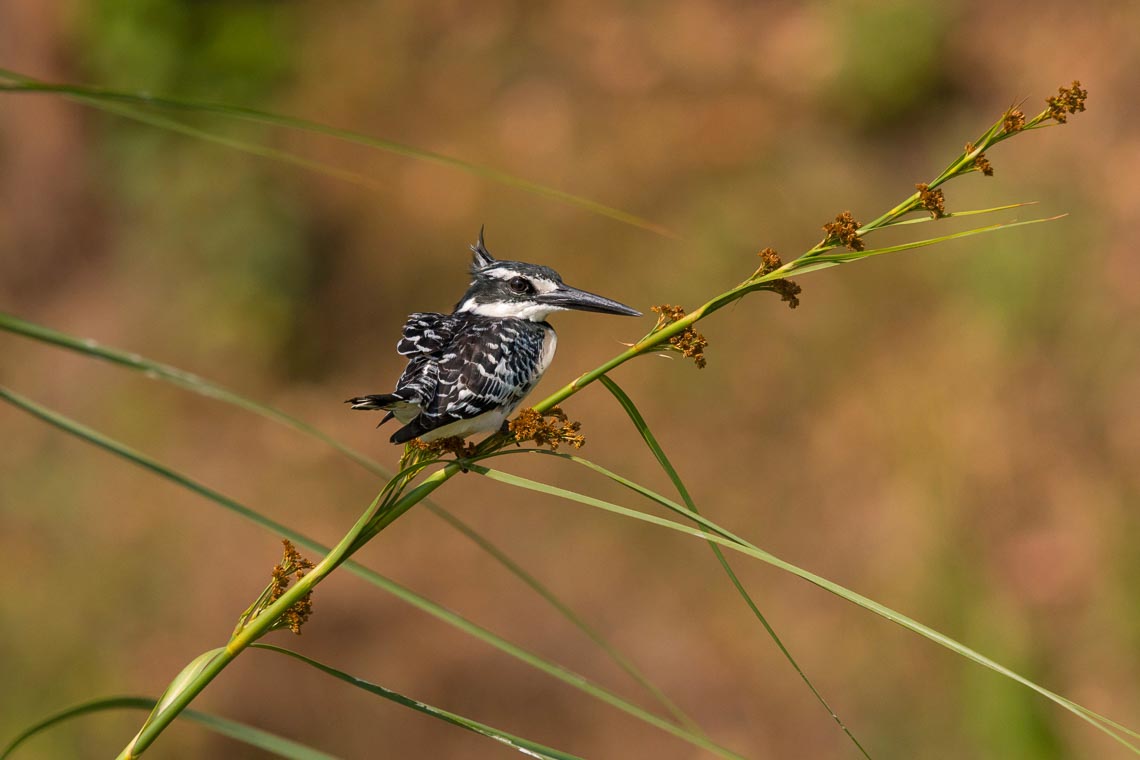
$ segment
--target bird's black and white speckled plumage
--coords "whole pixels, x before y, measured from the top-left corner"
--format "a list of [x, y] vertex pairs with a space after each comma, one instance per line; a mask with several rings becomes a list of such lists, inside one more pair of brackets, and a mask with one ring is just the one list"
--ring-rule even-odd
[[497, 430], [533, 388], [549, 365], [556, 349], [556, 334], [544, 318], [554, 311], [576, 309], [636, 316], [635, 311], [616, 302], [565, 286], [558, 274], [549, 268], [518, 262], [495, 260], [486, 249], [481, 234], [473, 250], [472, 285], [451, 314], [426, 312], [409, 315], [396, 351], [409, 359], [393, 393], [349, 398], [353, 409], [388, 411], [382, 423], [394, 418], [405, 425], [390, 438], [394, 444], [418, 438], [426, 441], [452, 436], [460, 437]]

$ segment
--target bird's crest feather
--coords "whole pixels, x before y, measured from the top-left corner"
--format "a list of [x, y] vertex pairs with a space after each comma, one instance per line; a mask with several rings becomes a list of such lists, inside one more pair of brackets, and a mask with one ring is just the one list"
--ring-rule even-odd
[[472, 267], [473, 271], [477, 271], [485, 268], [495, 263], [495, 259], [486, 247], [484, 240], [484, 227], [481, 225], [477, 241], [474, 245], [469, 246], [474, 255]]

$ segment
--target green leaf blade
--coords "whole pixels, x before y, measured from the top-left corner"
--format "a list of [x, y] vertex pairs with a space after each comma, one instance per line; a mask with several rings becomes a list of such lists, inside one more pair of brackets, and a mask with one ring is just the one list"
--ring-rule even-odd
[[[219, 734], [256, 748], [261, 749], [291, 760], [338, 760], [334, 756], [264, 730], [197, 710], [185, 710], [180, 718], [203, 726]], [[22, 745], [35, 736], [65, 722], [87, 715], [106, 711], [127, 709], [148, 710], [155, 708], [157, 701], [150, 698], [134, 696], [115, 696], [88, 701], [56, 713], [22, 731], [0, 753], [0, 760], [7, 760]]]
[[554, 760], [582, 760], [576, 756], [506, 732], [474, 720], [410, 698], [394, 691], [349, 674], [289, 649], [266, 644], [253, 644], [252, 648], [274, 652], [294, 659], [357, 688], [463, 729], [500, 742], [530, 756]]

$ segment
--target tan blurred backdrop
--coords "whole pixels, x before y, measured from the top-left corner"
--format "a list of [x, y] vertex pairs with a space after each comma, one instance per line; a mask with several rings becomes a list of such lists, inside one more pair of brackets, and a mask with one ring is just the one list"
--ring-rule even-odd
[[[457, 156], [646, 216], [681, 233], [675, 241], [456, 171], [321, 138], [184, 114], [195, 126], [367, 174], [377, 186], [364, 187], [115, 118], [50, 96], [0, 95], [0, 309], [194, 371], [296, 415], [391, 466], [399, 454], [369, 416], [347, 413], [342, 398], [387, 389], [402, 367], [392, 346], [407, 312], [449, 309], [465, 287], [466, 248], [483, 222], [492, 252], [556, 267], [570, 282], [637, 306], [699, 303], [749, 274], [763, 245], [793, 256], [820, 238], [820, 225], [846, 207], [865, 220], [894, 205], [1016, 100], [1032, 110], [1075, 77], [1091, 91], [1087, 113], [994, 150], [995, 178], [969, 177], [946, 188], [951, 210], [1039, 200], [999, 221], [1068, 212], [1067, 219], [805, 276], [798, 311], [758, 294], [706, 321], [708, 366], [648, 357], [617, 370], [709, 516], [775, 553], [918, 618], [1049, 687], [1135, 727], [1140, 721], [1140, 518], [1140, 270], [1135, 231], [1140, 221], [1140, 5], [1129, 2], [630, 2], [348, 3], [0, 0], [0, 65], [37, 77], [263, 107]], [[93, 696], [157, 692], [197, 653], [222, 643], [280, 555], [277, 539], [207, 502], [4, 406], [0, 450], [0, 742], [45, 714]], [[853, 758], [854, 751], [767, 639], [700, 542], [467, 476], [441, 490], [438, 500], [496, 540], [632, 657], [718, 740], [751, 757]], [[794, 578], [742, 558], [733, 562], [817, 685], [876, 758], [1110, 758], [1126, 752], [1085, 724], [1019, 686]], [[379, 483], [323, 446], [263, 420], [111, 366], [0, 334], [0, 381], [294, 527], [334, 542], [370, 501]], [[587, 757], [698, 757], [699, 753], [433, 620], [343, 573], [321, 586], [304, 636], [273, 639], [422, 700]], [[351, 757], [509, 757], [510, 750], [253, 651], [205, 691], [197, 706]], [[364, 562], [499, 633], [645, 703], [644, 695], [585, 638], [477, 548], [424, 510], [413, 511], [361, 553]], [[589, 439], [583, 455], [663, 491], [669, 486], [610, 397], [594, 386], [567, 404]], [[610, 357], [651, 322], [559, 314], [560, 351], [536, 398]], [[35, 741], [21, 757], [109, 757], [142, 721], [136, 713], [85, 718]], [[262, 757], [193, 726], [177, 725], [153, 747], [155, 758]], [[632, 497], [556, 463], [515, 459], [506, 468], [633, 504]]]

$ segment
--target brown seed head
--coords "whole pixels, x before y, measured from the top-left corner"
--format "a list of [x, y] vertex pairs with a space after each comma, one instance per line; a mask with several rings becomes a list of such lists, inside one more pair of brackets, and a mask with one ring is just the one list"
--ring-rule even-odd
[[521, 410], [515, 418], [509, 422], [509, 430], [514, 435], [516, 442], [534, 441], [539, 447], [548, 446], [552, 451], [557, 450], [561, 443], [567, 443], [577, 450], [585, 444], [585, 438], [580, 432], [581, 424], [576, 421], [571, 421], [560, 407], [556, 406], [544, 414], [530, 408]]
[[797, 285], [794, 281], [786, 279], [780, 279], [772, 282], [772, 290], [781, 296], [781, 301], [789, 303], [789, 308], [793, 309], [797, 308], [800, 302], [798, 296], [802, 291], [801, 287]]
[[[704, 350], [708, 345], [707, 339], [690, 326], [668, 339], [670, 346], [681, 353], [687, 358], [691, 358], [699, 369], [703, 369], [707, 364], [704, 354]], [[655, 330], [659, 330], [666, 325], [681, 320], [685, 315], [685, 311], [681, 306], [665, 305], [651, 306], [651, 310], [659, 315]]]
[[1009, 133], [1015, 132], [1020, 130], [1024, 127], [1026, 119], [1024, 113], [1018, 108], [1014, 107], [1007, 111], [1003, 118], [1003, 126], [1004, 132]]
[[864, 243], [857, 233], [860, 225], [855, 219], [850, 211], [844, 211], [836, 217], [835, 221], [824, 225], [823, 229], [827, 234], [827, 241], [833, 241], [841, 243], [854, 252], [864, 250]]
[[451, 454], [458, 458], [468, 458], [474, 455], [476, 451], [476, 445], [472, 443], [466, 443], [462, 437], [452, 436], [434, 440], [429, 442], [425, 442], [418, 438], [408, 442], [409, 451], [415, 453], [417, 459], [427, 456], [437, 457], [446, 454]]
[[1079, 80], [1074, 80], [1070, 88], [1058, 87], [1058, 95], [1047, 97], [1048, 116], [1059, 123], [1066, 123], [1067, 115], [1085, 111], [1085, 104], [1088, 94], [1087, 90], [1081, 89]]
[[783, 263], [777, 252], [773, 248], [768, 247], [761, 249], [758, 254], [762, 263], [758, 274], [766, 274], [775, 270], [781, 267]]
[[919, 194], [919, 199], [922, 207], [931, 212], [932, 217], [936, 219], [940, 218], [946, 215], [944, 201], [944, 195], [942, 189], [930, 189], [926, 183], [918, 183], [915, 186]]
[[[983, 152], [977, 154], [972, 164], [976, 170], [980, 171], [986, 176], [993, 176], [994, 172], [992, 165]], [[977, 148], [971, 143], [967, 143], [964, 149], [967, 154], [971, 153]]]
[[[312, 562], [302, 557], [290, 541], [283, 540], [284, 551], [282, 562], [274, 567], [270, 586], [269, 603], [276, 601], [283, 595], [292, 580], [301, 578], [314, 566]], [[302, 626], [312, 614], [311, 590], [288, 608], [274, 627], [287, 627], [295, 634], [300, 635]]]

